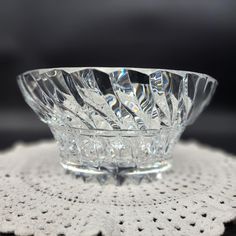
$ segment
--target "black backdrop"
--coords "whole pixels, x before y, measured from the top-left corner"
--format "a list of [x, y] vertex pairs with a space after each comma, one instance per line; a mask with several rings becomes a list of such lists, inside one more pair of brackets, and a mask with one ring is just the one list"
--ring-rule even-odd
[[26, 70], [37, 68], [69, 66], [118, 66], [151, 67], [190, 70], [210, 74], [219, 81], [218, 89], [210, 106], [195, 124], [186, 131], [184, 137], [191, 137], [199, 140], [225, 149], [232, 152], [236, 152], [234, 141], [236, 136], [235, 115], [236, 108], [234, 96], [235, 92], [236, 20], [236, 1], [232, 0], [198, 1], [157, 1], [124, 0], [116, 1], [80, 1], [76, 0], [66, 1], [55, 0], [47, 1], [14, 0], [0, 1], [0, 70], [1, 74], [0, 95], [0, 117], [1, 147], [6, 147], [18, 139], [31, 140], [50, 136], [46, 126], [40, 123], [25, 105], [17, 87], [15, 79], [16, 75]]
[[73, 66], [124, 66], [170, 68], [189, 70], [207, 73], [216, 78], [220, 84], [212, 106], [224, 109], [235, 109], [233, 96], [235, 83], [236, 29], [236, 2], [227, 0], [223, 1], [181, 1], [145, 1], [135, 0], [107, 1], [103, 0], [98, 2], [88, 0], [83, 2], [77, 0], [65, 1], [23, 1], [14, 0], [9, 1], [0, 1], [0, 47], [1, 83], [0, 106], [22, 106], [22, 101], [16, 88], [15, 75], [29, 69], [44, 67]]
[[37, 68], [71, 66], [123, 66], [180, 69], [206, 73], [211, 75], [219, 81], [219, 85], [211, 105], [202, 115], [195, 124], [187, 129], [182, 138], [187, 139], [196, 139], [203, 143], [221, 148], [232, 153], [236, 153], [236, 108], [235, 104], [236, 88], [235, 76], [236, 56], [236, 0], [219, 0], [211, 1], [201, 0], [195, 1], [189, 0], [185, 1], [149, 0], [89, 1], [72, 0], [68, 1], [53, 0], [49, 1], [15, 0], [4, 1], [0, 0], [0, 138], [0, 149], [6, 148], [19, 140], [29, 141], [51, 137], [47, 127], [41, 123], [25, 104], [17, 87], [15, 79], [16, 75], [26, 70]]
[[28, 141], [51, 136], [48, 129], [41, 123], [25, 104], [16, 85], [16, 75], [26, 70], [37, 68], [69, 66], [123, 66], [180, 69], [206, 73], [211, 75], [219, 81], [219, 85], [213, 100], [210, 106], [192, 127], [187, 129], [183, 137], [196, 139], [202, 142], [236, 153], [236, 146], [234, 142], [236, 138], [235, 113], [236, 109], [234, 96], [235, 96], [236, 18], [236, 1], [232, 0], [199, 1], [157, 1], [146, 0], [94, 1], [80, 1], [76, 0], [66, 1], [55, 0], [47, 1], [16, 0], [6, 1], [0, 1], [0, 70], [1, 74], [0, 95], [0, 148], [5, 148], [18, 140], [24, 140]]

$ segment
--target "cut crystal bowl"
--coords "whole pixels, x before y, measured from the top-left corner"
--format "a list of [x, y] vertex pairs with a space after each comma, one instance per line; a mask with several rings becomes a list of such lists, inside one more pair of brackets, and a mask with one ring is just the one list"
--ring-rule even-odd
[[25, 72], [18, 77], [18, 83], [26, 101], [37, 114], [43, 122], [47, 123], [59, 145], [62, 167], [86, 180], [96, 179], [101, 183], [112, 179], [119, 183], [129, 178], [135, 181], [156, 178], [164, 171], [168, 170], [171, 166], [174, 145], [180, 137], [186, 126], [192, 123], [198, 116], [209, 102], [216, 88], [217, 81], [208, 75], [194, 72], [158, 69], [86, 67], [88, 68], [72, 68], [42, 69]]

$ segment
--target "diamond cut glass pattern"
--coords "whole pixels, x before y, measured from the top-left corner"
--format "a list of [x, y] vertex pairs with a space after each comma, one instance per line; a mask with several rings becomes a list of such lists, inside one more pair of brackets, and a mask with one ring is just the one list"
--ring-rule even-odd
[[193, 123], [198, 116], [209, 102], [215, 90], [217, 84], [216, 80], [207, 75], [193, 72], [156, 69], [118, 68], [73, 68], [43, 69], [26, 72], [18, 77], [18, 83], [26, 101], [29, 105], [38, 115], [42, 121], [48, 124], [59, 146], [62, 166], [87, 180], [94, 178], [102, 182], [110, 178], [123, 181], [128, 176], [135, 178], [151, 178], [157, 174], [171, 167], [171, 163], [173, 148], [187, 125]]

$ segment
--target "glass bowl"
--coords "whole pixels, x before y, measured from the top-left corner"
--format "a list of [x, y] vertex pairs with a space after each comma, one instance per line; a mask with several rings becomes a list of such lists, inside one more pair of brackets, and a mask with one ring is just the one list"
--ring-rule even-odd
[[59, 145], [62, 166], [67, 170], [86, 180], [97, 180], [101, 183], [108, 181], [113, 181], [121, 183], [128, 178], [138, 182], [144, 179], [151, 180], [156, 178], [165, 171], [171, 168], [174, 145], [179, 139], [186, 126], [193, 123], [211, 99], [217, 85], [217, 81], [208, 75], [193, 72], [161, 69], [119, 68], [90, 67], [84, 68], [71, 68], [43, 69], [28, 71], [18, 76], [18, 84], [27, 103], [37, 114], [43, 122], [47, 123]]

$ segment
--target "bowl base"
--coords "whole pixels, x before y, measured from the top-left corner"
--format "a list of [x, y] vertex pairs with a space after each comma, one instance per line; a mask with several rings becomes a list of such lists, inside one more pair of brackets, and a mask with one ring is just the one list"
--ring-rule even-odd
[[141, 182], [150, 182], [162, 178], [162, 174], [170, 170], [172, 166], [172, 160], [164, 160], [157, 163], [153, 166], [144, 168], [130, 167], [118, 167], [108, 168], [104, 166], [94, 167], [90, 167], [69, 162], [61, 162], [61, 164], [67, 173], [73, 174], [77, 178], [81, 178], [85, 182], [96, 181], [101, 184], [112, 183], [119, 185], [123, 184], [124, 182], [129, 183], [134, 183], [138, 184]]

